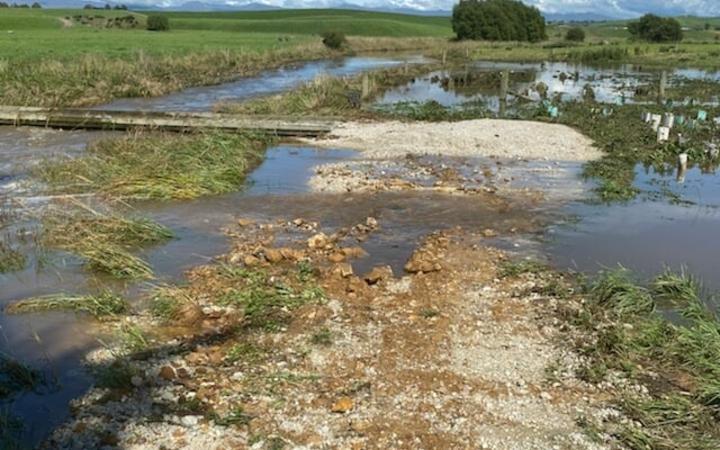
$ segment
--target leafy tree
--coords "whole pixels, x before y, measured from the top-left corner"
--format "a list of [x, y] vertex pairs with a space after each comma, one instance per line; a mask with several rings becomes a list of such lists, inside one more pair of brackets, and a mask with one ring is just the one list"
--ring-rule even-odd
[[571, 27], [567, 32], [565, 36], [565, 40], [569, 41], [578, 42], [583, 42], [586, 37], [585, 31], [580, 27]]
[[170, 26], [169, 25], [169, 21], [168, 17], [160, 15], [150, 15], [147, 19], [147, 30], [154, 31], [165, 31], [169, 30]]
[[10, 6], [7, 3], [1, 2], [0, 3], [0, 8], [7, 8]]
[[538, 42], [547, 38], [545, 20], [537, 8], [528, 6], [517, 0], [462, 0], [453, 8], [452, 25], [458, 39], [520, 41]]
[[638, 21], [630, 23], [628, 27], [629, 32], [636, 38], [653, 42], [676, 42], [683, 40], [683, 33], [681, 25], [675, 18], [664, 18], [651, 14], [647, 14]]
[[34, 2], [31, 7], [31, 8], [35, 9], [39, 9], [43, 7], [42, 6], [40, 3], [36, 2]]

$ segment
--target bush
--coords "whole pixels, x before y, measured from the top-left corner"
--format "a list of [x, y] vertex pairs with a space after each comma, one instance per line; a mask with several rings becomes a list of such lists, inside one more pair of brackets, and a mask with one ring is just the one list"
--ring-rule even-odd
[[647, 14], [638, 21], [630, 23], [628, 27], [629, 31], [635, 38], [645, 40], [652, 42], [676, 42], [683, 40], [683, 33], [681, 25], [675, 18], [664, 18], [651, 14]]
[[331, 49], [338, 50], [342, 48], [346, 43], [346, 38], [344, 34], [340, 32], [334, 31], [330, 31], [322, 34], [322, 41], [325, 46]]
[[166, 16], [156, 15], [152, 15], [147, 17], [147, 30], [154, 31], [165, 31], [169, 30], [169, 20]]
[[573, 27], [568, 30], [565, 36], [565, 40], [569, 41], [578, 42], [582, 42], [586, 39], [585, 31], [580, 27]]
[[458, 39], [486, 40], [499, 41], [521, 41], [538, 42], [547, 38], [545, 20], [538, 9], [528, 6], [517, 0], [462, 0], [453, 8], [452, 25]]

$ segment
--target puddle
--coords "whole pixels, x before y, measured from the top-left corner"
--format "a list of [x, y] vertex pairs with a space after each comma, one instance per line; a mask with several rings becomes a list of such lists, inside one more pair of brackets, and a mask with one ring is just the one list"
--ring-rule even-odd
[[245, 77], [232, 82], [211, 86], [191, 88], [161, 97], [120, 99], [95, 109], [110, 110], [175, 111], [211, 111], [214, 104], [224, 101], [236, 101], [279, 93], [292, 89], [316, 78], [321, 75], [340, 76], [353, 75], [364, 71], [394, 66], [406, 63], [421, 63], [426, 61], [421, 57], [413, 55], [393, 57], [350, 57], [333, 60], [324, 60], [293, 64], [274, 70], [265, 71], [254, 77]]
[[649, 278], [668, 267], [675, 269], [687, 267], [691, 273], [701, 278], [705, 286], [714, 290], [720, 290], [720, 238], [720, 179], [717, 174], [704, 173], [697, 167], [688, 170], [683, 183], [678, 183], [676, 172], [671, 169], [663, 174], [637, 166], [636, 171], [636, 185], [646, 191], [657, 192], [661, 189], [668, 189], [694, 204], [673, 204], [666, 199], [645, 194], [627, 204], [608, 205], [575, 204], [567, 210], [578, 219], [575, 223], [551, 228], [547, 247], [554, 263], [560, 267], [592, 273], [605, 267], [615, 267], [620, 264]]
[[[628, 65], [611, 68], [596, 68], [588, 66], [564, 63], [533, 63], [487, 62], [482, 61], [467, 66], [463, 69], [448, 71], [437, 71], [416, 79], [405, 85], [390, 90], [376, 103], [381, 107], [400, 102], [424, 102], [433, 101], [448, 107], [457, 106], [472, 101], [480, 101], [492, 112], [499, 112], [501, 108], [499, 72], [506, 70], [510, 72], [509, 83], [510, 101], [517, 99], [511, 93], [520, 94], [537, 102], [541, 99], [535, 88], [536, 84], [542, 82], [548, 87], [548, 99], [558, 94], [562, 101], [581, 100], [586, 84], [593, 88], [597, 101], [604, 103], [632, 103], [638, 86], [658, 82], [659, 73]], [[686, 79], [697, 80], [720, 80], [720, 72], [708, 72], [697, 70], [679, 69], [669, 73], [670, 84]]]

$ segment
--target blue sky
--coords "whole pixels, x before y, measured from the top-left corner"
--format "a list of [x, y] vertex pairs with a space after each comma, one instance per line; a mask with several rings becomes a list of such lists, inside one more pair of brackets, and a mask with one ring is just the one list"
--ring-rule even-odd
[[[720, 16], [720, 0], [522, 0], [526, 3], [536, 6], [545, 13], [591, 13], [613, 17], [634, 17], [650, 12], [666, 15], [678, 15], [683, 14], [705, 16]], [[276, 6], [289, 7], [331, 7], [340, 4], [351, 4], [367, 7], [407, 7], [415, 9], [432, 10], [450, 10], [457, 0], [199, 0], [205, 3], [239, 5], [250, 3], [263, 3]], [[188, 0], [161, 0], [160, 3], [164, 6], [178, 5]], [[140, 0], [132, 3], [158, 4], [157, 0]]]

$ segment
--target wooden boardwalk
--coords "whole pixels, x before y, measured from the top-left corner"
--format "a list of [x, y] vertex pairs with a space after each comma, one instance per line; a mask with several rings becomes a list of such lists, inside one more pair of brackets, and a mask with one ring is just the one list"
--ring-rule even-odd
[[0, 106], [0, 125], [33, 126], [53, 128], [78, 129], [124, 130], [142, 128], [176, 131], [201, 130], [250, 131], [266, 133], [279, 136], [313, 137], [328, 133], [336, 122], [333, 118], [303, 119], [284, 117], [243, 116], [213, 113], [150, 112], [136, 111], [111, 111], [67, 108], [55, 109], [32, 107], [22, 107]]

